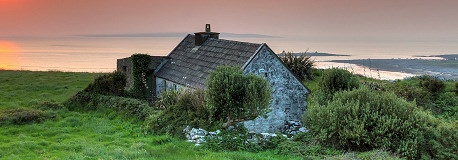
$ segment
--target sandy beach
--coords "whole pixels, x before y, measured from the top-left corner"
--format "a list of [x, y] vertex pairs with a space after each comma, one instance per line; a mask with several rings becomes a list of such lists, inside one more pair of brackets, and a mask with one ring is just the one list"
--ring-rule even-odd
[[458, 81], [458, 54], [453, 55], [445, 55], [433, 56], [435, 57], [439, 57], [442, 59], [435, 59], [430, 56], [422, 56], [417, 58], [405, 59], [368, 59], [346, 60], [336, 60], [330, 61], [337, 63], [348, 63], [358, 65], [358, 66], [370, 68], [372, 70], [377, 70], [395, 72], [399, 72], [417, 75], [426, 75], [424, 74], [435, 76], [442, 78], [447, 79]]

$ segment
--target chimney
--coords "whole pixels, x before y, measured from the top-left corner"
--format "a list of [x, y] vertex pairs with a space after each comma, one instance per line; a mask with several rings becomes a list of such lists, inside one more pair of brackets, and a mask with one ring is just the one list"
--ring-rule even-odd
[[220, 33], [215, 32], [211, 32], [210, 24], [206, 24], [205, 31], [206, 32], [196, 32], [195, 35], [195, 46], [200, 46], [202, 44], [209, 38], [219, 39], [219, 35]]

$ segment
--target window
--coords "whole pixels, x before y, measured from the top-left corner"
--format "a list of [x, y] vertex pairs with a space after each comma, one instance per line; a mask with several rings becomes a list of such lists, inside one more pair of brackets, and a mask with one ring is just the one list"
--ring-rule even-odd
[[127, 72], [127, 66], [122, 66], [122, 71]]

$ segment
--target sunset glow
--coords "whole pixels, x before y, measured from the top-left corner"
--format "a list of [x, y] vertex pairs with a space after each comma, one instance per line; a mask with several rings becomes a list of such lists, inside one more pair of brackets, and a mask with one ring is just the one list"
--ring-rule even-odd
[[19, 48], [13, 43], [4, 41], [0, 41], [0, 69], [13, 69], [16, 67], [14, 66], [18, 64], [18, 59], [17, 55], [19, 52]]

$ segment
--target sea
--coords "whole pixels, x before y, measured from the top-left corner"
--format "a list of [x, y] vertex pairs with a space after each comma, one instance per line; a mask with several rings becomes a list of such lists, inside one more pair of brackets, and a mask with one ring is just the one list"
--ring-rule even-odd
[[[43, 37], [0, 37], [0, 69], [19, 70], [46, 71], [85, 72], [113, 72], [116, 68], [116, 60], [122, 58], [128, 57], [133, 54], [138, 53], [160, 56], [167, 56], [174, 48], [187, 34], [182, 35], [172, 36], [133, 37], [123, 36], [119, 37], [113, 36], [65, 36]], [[333, 60], [374, 59], [393, 59], [424, 58], [432, 58], [427, 56], [458, 54], [458, 39], [405, 39], [387, 38], [383, 39], [371, 38], [339, 38], [335, 39], [331, 38], [299, 38], [277, 37], [247, 37], [227, 36], [221, 35], [220, 38], [225, 39], [255, 43], [265, 43], [276, 53], [288, 52], [299, 53], [303, 52], [314, 53], [329, 53], [324, 56], [312, 56], [316, 63], [316, 67], [321, 68], [340, 67], [351, 68], [356, 72], [362, 72], [362, 67], [350, 64], [329, 62]], [[383, 73], [389, 79], [399, 79], [404, 77], [413, 76], [407, 73], [378, 71]]]

